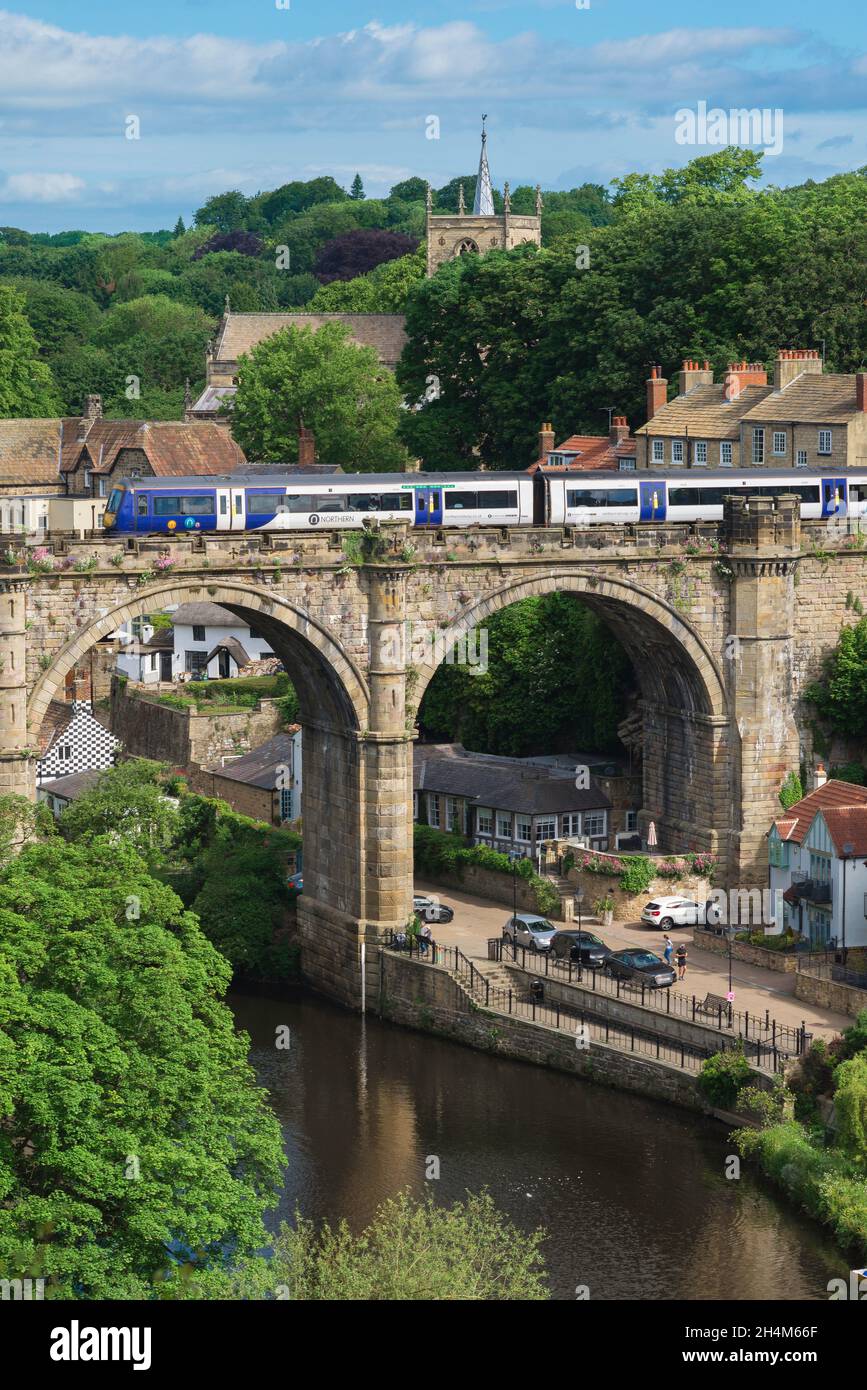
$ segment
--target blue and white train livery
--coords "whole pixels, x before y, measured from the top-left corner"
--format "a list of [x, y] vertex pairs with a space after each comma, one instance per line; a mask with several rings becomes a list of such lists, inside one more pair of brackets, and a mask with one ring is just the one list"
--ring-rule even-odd
[[656, 473], [541, 469], [532, 475], [525, 472], [338, 474], [248, 474], [121, 480], [111, 489], [103, 519], [105, 530], [134, 535], [359, 528], [373, 513], [385, 520], [404, 520], [417, 527], [438, 529], [475, 526], [565, 525], [581, 528], [602, 525], [721, 521], [724, 497], [733, 494], [773, 497], [787, 494], [799, 497], [802, 519], [860, 518], [867, 514], [867, 470], [841, 469], [826, 473], [807, 470], [672, 470]]

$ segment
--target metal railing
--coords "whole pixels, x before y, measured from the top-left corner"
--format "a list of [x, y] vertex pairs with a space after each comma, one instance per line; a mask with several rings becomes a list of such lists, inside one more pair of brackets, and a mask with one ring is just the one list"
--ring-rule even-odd
[[835, 949], [812, 951], [798, 959], [798, 970], [813, 977], [844, 984], [867, 991], [867, 973], [852, 968], [844, 963], [846, 953], [839, 948]]
[[797, 1027], [781, 1024], [766, 1010], [764, 1014], [737, 1010], [723, 1004], [708, 1009], [700, 996], [673, 993], [673, 988], [658, 988], [642, 983], [614, 979], [597, 969], [571, 961], [559, 961], [547, 952], [534, 952], [496, 938], [488, 940], [489, 958], [513, 964], [570, 984], [575, 983], [602, 995], [641, 1004], [644, 1008], [709, 1026], [745, 1042], [768, 1047], [782, 1059], [805, 1054], [813, 1037], [803, 1022]]
[[425, 951], [416, 936], [407, 938], [406, 944], [396, 945], [393, 936], [387, 934], [378, 942], [387, 949], [445, 969], [452, 973], [480, 1007], [550, 1027], [574, 1035], [580, 1029], [584, 1037], [639, 1055], [666, 1062], [697, 1073], [705, 1060], [721, 1051], [732, 1050], [743, 1042], [748, 1059], [760, 1070], [780, 1071], [788, 1055], [767, 1038], [747, 1040], [730, 1034], [720, 1038], [720, 1045], [703, 1047], [699, 1044], [664, 1039], [649, 1019], [646, 1027], [594, 1018], [578, 1006], [558, 1001], [545, 1002], [543, 980], [528, 980], [526, 989], [502, 987], [492, 983], [459, 948], [429, 942]]

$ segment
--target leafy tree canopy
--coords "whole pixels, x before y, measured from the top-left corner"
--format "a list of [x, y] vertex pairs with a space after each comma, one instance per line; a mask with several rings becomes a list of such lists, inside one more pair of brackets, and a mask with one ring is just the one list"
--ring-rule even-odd
[[6, 285], [0, 284], [0, 417], [47, 417], [57, 414], [59, 403], [49, 367], [40, 359], [38, 343], [25, 313], [25, 298], [20, 292]]
[[392, 231], [373, 229], [357, 229], [326, 242], [319, 250], [314, 263], [314, 273], [323, 285], [336, 280], [346, 281], [370, 271], [380, 264], [412, 254], [418, 248], [416, 239]]
[[341, 323], [327, 322], [316, 333], [307, 327], [286, 329], [264, 340], [239, 363], [239, 384], [233, 407], [233, 434], [249, 459], [265, 462], [297, 460], [299, 427], [303, 424], [315, 433], [318, 460], [362, 471], [381, 471], [400, 467], [406, 455], [395, 437], [401, 397], [392, 374], [381, 367], [373, 349], [359, 347], [349, 341], [347, 328]]

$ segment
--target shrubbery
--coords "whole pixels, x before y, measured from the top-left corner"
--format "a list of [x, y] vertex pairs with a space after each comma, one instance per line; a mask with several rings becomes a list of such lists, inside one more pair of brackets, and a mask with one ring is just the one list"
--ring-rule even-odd
[[465, 867], [473, 865], [511, 876], [516, 874], [533, 888], [538, 911], [551, 914], [559, 908], [559, 895], [555, 887], [537, 874], [529, 859], [511, 860], [508, 855], [483, 846], [467, 846], [459, 835], [447, 833], [428, 826], [416, 825], [414, 829], [414, 850], [416, 871], [434, 876], [453, 874], [460, 875]]
[[752, 1074], [741, 1046], [714, 1055], [703, 1063], [698, 1079], [698, 1086], [702, 1093], [713, 1106], [722, 1109], [731, 1109], [735, 1106], [739, 1090], [749, 1082]]

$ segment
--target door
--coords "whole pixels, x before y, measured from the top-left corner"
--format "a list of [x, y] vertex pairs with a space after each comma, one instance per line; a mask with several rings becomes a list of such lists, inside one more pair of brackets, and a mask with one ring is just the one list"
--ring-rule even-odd
[[232, 525], [230, 508], [231, 504], [230, 492], [229, 488], [216, 488], [216, 506], [217, 510], [216, 529], [220, 531], [230, 530]]
[[647, 522], [664, 520], [666, 515], [665, 484], [659, 481], [640, 481], [640, 522]]
[[441, 526], [443, 517], [442, 512], [442, 488], [437, 486], [419, 488], [415, 490], [415, 526]]
[[245, 529], [246, 525], [245, 508], [245, 496], [243, 488], [233, 488], [231, 490], [231, 529], [236, 531]]
[[172, 678], [172, 652], [165, 651], [160, 654], [160, 682], [171, 682]]
[[846, 480], [842, 478], [826, 479], [822, 479], [822, 518], [845, 517], [847, 513], [847, 501]]

